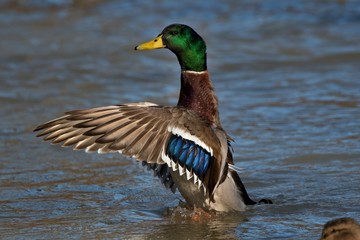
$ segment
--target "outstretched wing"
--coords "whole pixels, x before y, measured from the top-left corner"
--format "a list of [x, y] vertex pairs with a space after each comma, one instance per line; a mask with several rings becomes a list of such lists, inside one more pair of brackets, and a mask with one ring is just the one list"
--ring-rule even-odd
[[194, 176], [194, 183], [203, 184], [205, 189], [211, 194], [218, 182], [224, 168], [226, 156], [223, 145], [227, 145], [226, 141], [219, 137], [219, 131], [211, 127], [208, 123], [191, 111], [184, 108], [174, 107], [161, 107], [151, 103], [131, 103], [133, 104], [116, 105], [68, 112], [63, 116], [38, 126], [34, 131], [42, 131], [37, 136], [56, 144], [60, 143], [64, 146], [73, 146], [73, 149], [100, 153], [119, 152], [127, 156], [150, 163], [162, 164], [166, 163], [170, 167], [181, 174], [187, 174], [189, 180]]

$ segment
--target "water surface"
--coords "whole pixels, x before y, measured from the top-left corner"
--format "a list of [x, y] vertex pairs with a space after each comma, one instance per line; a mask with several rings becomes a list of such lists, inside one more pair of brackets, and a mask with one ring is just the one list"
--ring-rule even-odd
[[[324, 222], [337, 217], [353, 217], [359, 220], [360, 166], [360, 69], [360, 6], [357, 1], [239, 1], [197, 3], [190, 1], [173, 2], [163, 1], [86, 1], [33, 1], [0, 1], [0, 12], [0, 117], [0, 235], [2, 239], [76, 239], [80, 238], [157, 239], [318, 239]], [[104, 155], [87, 154], [40, 142], [32, 131], [38, 124], [61, 115], [63, 111], [145, 100], [163, 104], [176, 104], [179, 88], [179, 69], [175, 56], [167, 50], [140, 52], [133, 51], [134, 46], [156, 36], [165, 26], [175, 22], [188, 24], [205, 38], [208, 48], [208, 67], [220, 101], [220, 109], [223, 126], [234, 139], [234, 155], [237, 166], [244, 168], [241, 177], [253, 199], [271, 198], [275, 204], [250, 207], [246, 212], [215, 216], [211, 221], [195, 222], [172, 213], [182, 199], [179, 194], [172, 195], [149, 173], [133, 161], [116, 154]]]

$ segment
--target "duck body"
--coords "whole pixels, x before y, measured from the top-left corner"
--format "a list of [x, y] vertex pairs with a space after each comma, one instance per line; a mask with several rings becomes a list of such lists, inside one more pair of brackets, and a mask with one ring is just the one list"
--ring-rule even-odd
[[360, 226], [356, 220], [352, 218], [344, 217], [346, 218], [339, 218], [332, 220], [328, 222], [324, 225], [320, 240], [360, 240]]
[[221, 126], [218, 110], [218, 102], [206, 67], [206, 46], [202, 38], [190, 27], [180, 24], [174, 24], [167, 27], [153, 40], [137, 46], [136, 50], [167, 48], [174, 52], [177, 57], [181, 67], [181, 88], [177, 106], [159, 106], [153, 103], [133, 103], [81, 110], [70, 111], [63, 116], [38, 126], [35, 131], [43, 130], [39, 135], [55, 144], [60, 142], [64, 146], [71, 146], [75, 149], [82, 149], [88, 152], [96, 152], [100, 153], [117, 152], [144, 162], [149, 168], [153, 170], [166, 186], [174, 191], [176, 187], [189, 205], [207, 210], [224, 211], [244, 211], [247, 205], [255, 203], [248, 195], [235, 169], [230, 144], [232, 140]]

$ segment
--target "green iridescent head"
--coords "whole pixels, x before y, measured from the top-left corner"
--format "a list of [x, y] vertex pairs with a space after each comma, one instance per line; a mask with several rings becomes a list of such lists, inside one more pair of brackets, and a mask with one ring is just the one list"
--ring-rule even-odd
[[163, 48], [167, 48], [173, 52], [177, 57], [181, 67], [181, 70], [200, 71], [204, 71], [207, 69], [206, 60], [206, 46], [204, 40], [190, 27], [186, 25], [180, 24], [173, 24], [168, 26], [154, 39], [148, 42], [139, 45], [134, 48], [137, 50], [145, 50]]

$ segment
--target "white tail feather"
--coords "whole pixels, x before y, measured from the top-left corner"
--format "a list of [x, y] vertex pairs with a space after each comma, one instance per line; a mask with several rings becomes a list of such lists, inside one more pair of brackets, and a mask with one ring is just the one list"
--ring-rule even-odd
[[198, 181], [198, 176], [195, 174], [193, 174], [194, 178], [194, 183], [195, 185]]
[[179, 169], [179, 172], [180, 176], [184, 175], [185, 173], [185, 168], [180, 165], [178, 165]]
[[244, 168], [237, 167], [237, 166], [232, 164], [228, 164], [229, 168], [230, 169], [235, 171], [239, 173], [243, 172]]
[[186, 170], [186, 174], [187, 180], [190, 180], [193, 176], [192, 172], [190, 172], [187, 168]]

